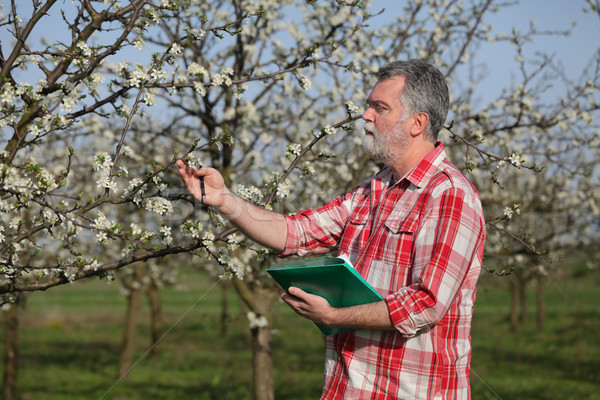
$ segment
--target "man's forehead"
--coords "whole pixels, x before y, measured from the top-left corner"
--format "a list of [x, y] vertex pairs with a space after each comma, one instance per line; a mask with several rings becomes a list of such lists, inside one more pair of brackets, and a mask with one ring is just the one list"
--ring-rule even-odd
[[400, 76], [382, 80], [377, 82], [367, 98], [367, 103], [373, 103], [380, 102], [389, 103], [394, 100], [398, 101], [400, 93], [404, 87], [404, 77]]

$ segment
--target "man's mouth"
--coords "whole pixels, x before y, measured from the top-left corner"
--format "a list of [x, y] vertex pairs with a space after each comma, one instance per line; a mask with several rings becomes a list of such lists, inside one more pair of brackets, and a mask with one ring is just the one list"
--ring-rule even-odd
[[364, 126], [364, 131], [366, 136], [367, 135], [374, 136], [374, 130], [375, 132], [374, 126], [375, 125], [370, 122]]

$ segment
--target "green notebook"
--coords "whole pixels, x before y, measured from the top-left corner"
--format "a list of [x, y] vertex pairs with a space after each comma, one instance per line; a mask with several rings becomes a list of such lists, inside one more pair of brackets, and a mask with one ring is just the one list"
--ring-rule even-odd
[[[330, 257], [319, 257], [279, 264], [266, 270], [285, 291], [291, 286], [297, 287], [309, 293], [324, 297], [332, 307], [344, 307], [383, 300], [382, 296], [364, 280], [362, 276], [343, 258]], [[328, 335], [355, 330], [351, 328], [332, 328], [315, 323], [325, 335]]]

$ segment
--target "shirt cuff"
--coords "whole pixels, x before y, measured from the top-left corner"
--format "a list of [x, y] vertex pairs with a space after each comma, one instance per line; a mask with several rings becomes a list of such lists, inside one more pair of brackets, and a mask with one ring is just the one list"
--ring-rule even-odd
[[283, 251], [276, 256], [280, 258], [284, 258], [292, 255], [297, 254], [298, 250], [300, 247], [300, 242], [298, 236], [298, 231], [295, 223], [292, 217], [285, 215], [283, 216], [286, 218], [287, 226], [287, 235], [285, 247]]
[[402, 303], [397, 297], [396, 293], [391, 293], [385, 300], [387, 304], [391, 320], [397, 331], [406, 337], [413, 337], [417, 332], [417, 325], [411, 317], [409, 311], [404, 307]]

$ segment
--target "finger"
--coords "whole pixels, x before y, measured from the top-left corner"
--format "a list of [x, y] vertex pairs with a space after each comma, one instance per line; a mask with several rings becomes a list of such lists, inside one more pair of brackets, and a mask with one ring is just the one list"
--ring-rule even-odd
[[209, 175], [211, 172], [211, 168], [205, 167], [200, 166], [200, 167], [192, 169], [193, 174], [198, 177], [205, 176]]
[[181, 177], [186, 184], [187, 185], [191, 182], [190, 178], [193, 178], [194, 176], [190, 174], [190, 168], [184, 165], [185, 166], [180, 167], [178, 171], [179, 171]]
[[292, 302], [294, 303], [298, 301], [299, 299], [296, 297], [292, 295], [287, 292], [285, 292], [281, 295], [281, 299], [285, 301], [285, 302], [289, 304]]
[[293, 296], [303, 300], [307, 297], [306, 296], [308, 293], [298, 287], [290, 286], [288, 289], [288, 293]]
[[300, 308], [302, 305], [306, 304], [306, 302], [300, 298], [294, 296], [287, 292], [284, 292], [281, 297], [284, 302], [285, 302], [291, 307], [296, 310]]
[[180, 159], [176, 161], [176, 165], [177, 165], [180, 171], [186, 171], [190, 168], [189, 167], [187, 160]]

